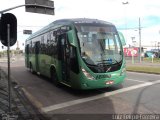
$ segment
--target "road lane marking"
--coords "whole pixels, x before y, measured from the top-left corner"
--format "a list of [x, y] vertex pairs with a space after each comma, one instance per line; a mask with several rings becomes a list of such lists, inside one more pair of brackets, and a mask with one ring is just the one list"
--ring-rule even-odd
[[59, 109], [68, 107], [79, 104], [95, 100], [106, 97], [121, 93], [133, 90], [144, 87], [149, 86], [160, 83], [160, 80], [156, 80], [158, 81], [150, 82], [146, 82], [141, 84], [128, 87], [117, 90], [111, 92], [107, 92], [102, 94], [91, 97], [79, 99], [78, 100], [74, 100], [58, 104], [53, 105], [46, 107], [41, 108], [41, 110], [45, 113], [53, 111]]
[[126, 80], [133, 81], [146, 83], [146, 82], [141, 80], [131, 79], [126, 78]]

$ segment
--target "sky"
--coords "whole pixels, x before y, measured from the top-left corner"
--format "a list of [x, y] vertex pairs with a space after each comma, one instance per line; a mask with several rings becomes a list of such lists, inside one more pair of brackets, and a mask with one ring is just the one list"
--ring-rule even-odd
[[[54, 0], [55, 14], [56, 15], [48, 15], [40, 14], [25, 12], [25, 8], [24, 7], [15, 9], [7, 12], [12, 13], [17, 17], [18, 27], [17, 37], [18, 36], [17, 40], [19, 44], [19, 46], [22, 50], [24, 48], [23, 43], [25, 43], [25, 39], [30, 36], [29, 35], [25, 35], [23, 34], [23, 30], [31, 30], [35, 32], [45, 26], [54, 21], [58, 19], [71, 18], [94, 18], [107, 21], [113, 23], [117, 28], [117, 29], [123, 33], [126, 40], [127, 44], [126, 46], [133, 45], [139, 46], [139, 20], [140, 18], [141, 30], [141, 42], [142, 46], [150, 46], [155, 49], [157, 45], [160, 40], [160, 1], [158, 0]], [[5, 9], [19, 5], [25, 4], [25, 0], [0, 0], [0, 11]], [[17, 47], [17, 43], [15, 45], [11, 47], [11, 49], [15, 49]], [[2, 45], [0, 42], [0, 50], [2, 50]], [[122, 4], [125, 3], [128, 2], [128, 4]]]

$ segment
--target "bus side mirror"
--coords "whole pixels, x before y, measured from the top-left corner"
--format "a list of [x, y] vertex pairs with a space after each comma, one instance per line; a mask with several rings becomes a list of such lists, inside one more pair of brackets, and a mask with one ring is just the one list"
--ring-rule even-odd
[[67, 32], [67, 36], [70, 44], [74, 46], [75, 46], [75, 39], [74, 41], [75, 37], [74, 32], [75, 31], [71, 30]]
[[118, 31], [119, 36], [122, 44], [124, 47], [126, 44], [126, 42], [124, 37], [122, 33]]

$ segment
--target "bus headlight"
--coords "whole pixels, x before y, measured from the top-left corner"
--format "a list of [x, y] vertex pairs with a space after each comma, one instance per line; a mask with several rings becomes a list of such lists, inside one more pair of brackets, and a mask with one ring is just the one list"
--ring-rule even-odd
[[122, 68], [122, 72], [121, 70], [120, 76], [124, 75], [126, 72], [126, 68]]
[[92, 75], [83, 68], [82, 69], [83, 74], [89, 79], [92, 80], [96, 79], [92, 76]]

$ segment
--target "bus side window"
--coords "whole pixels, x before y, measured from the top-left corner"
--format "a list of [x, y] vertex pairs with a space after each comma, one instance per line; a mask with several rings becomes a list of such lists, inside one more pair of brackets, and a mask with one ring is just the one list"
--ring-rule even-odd
[[35, 43], [35, 54], [39, 54], [40, 46], [40, 42], [39, 41]]
[[57, 43], [57, 39], [56, 38], [57, 32], [58, 31], [54, 30], [51, 35], [51, 40], [50, 43], [51, 41], [50, 45], [51, 43], [54, 47]]
[[29, 53], [32, 53], [32, 41], [30, 41], [29, 46]]
[[44, 49], [45, 51], [44, 40], [44, 36], [41, 36], [41, 47], [40, 45], [41, 50], [40, 50], [43, 55], [45, 53]]
[[25, 50], [26, 54], [29, 54], [29, 44], [27, 44]]
[[58, 40], [57, 45], [57, 52], [58, 52], [57, 56], [58, 60], [61, 60], [62, 59], [61, 52], [62, 52], [61, 47], [61, 37], [63, 37], [59, 35], [55, 36], [57, 37], [57, 42]]
[[35, 42], [32, 42], [32, 52], [34, 55], [35, 51]]
[[60, 35], [55, 36], [57, 37], [57, 48], [58, 56], [58, 60], [62, 60], [62, 54], [63, 50], [62, 52], [62, 47], [66, 46], [64, 45], [66, 40], [66, 36], [65, 38], [66, 34], [62, 34]]

